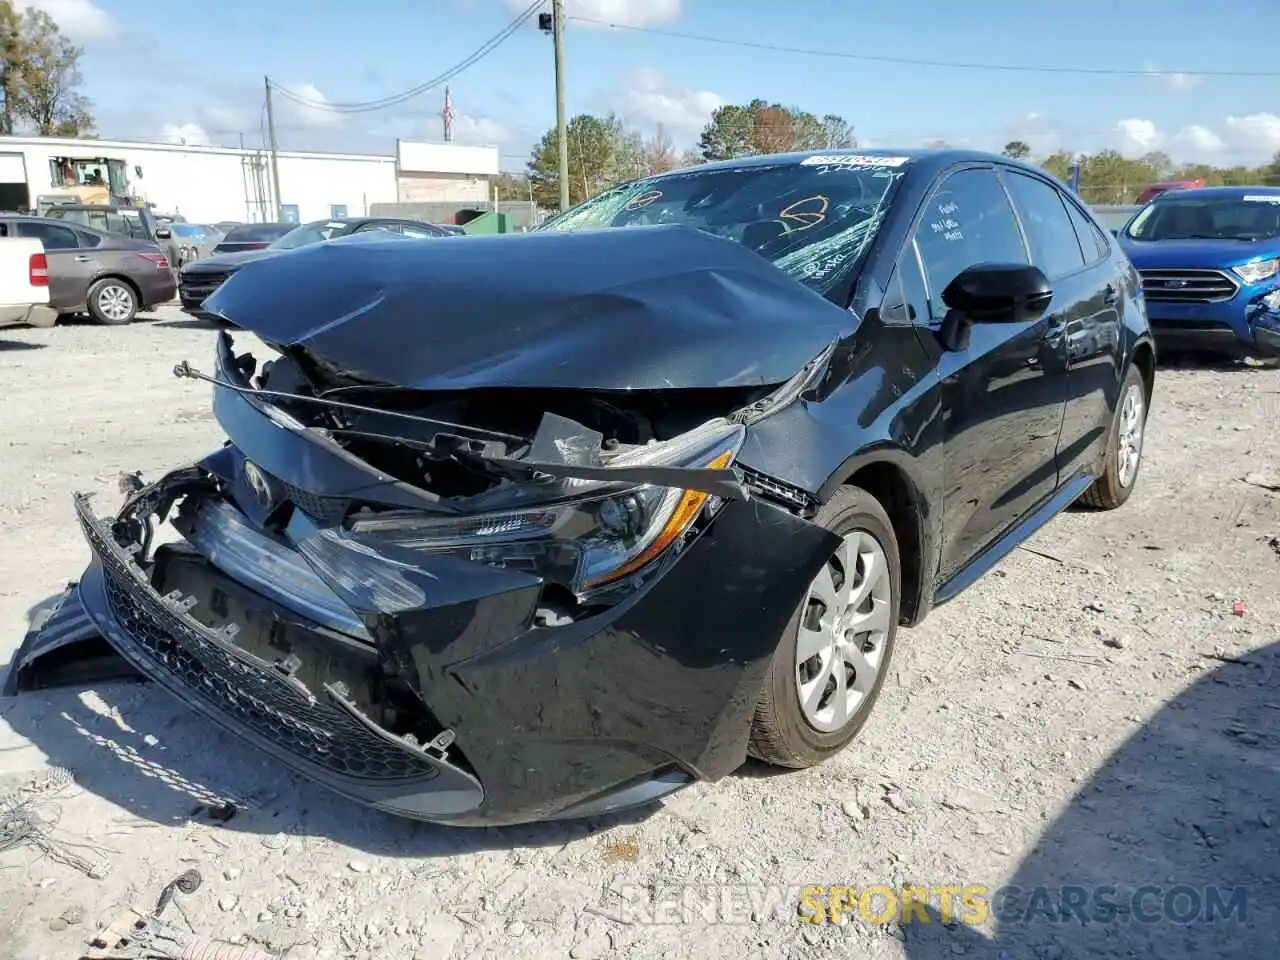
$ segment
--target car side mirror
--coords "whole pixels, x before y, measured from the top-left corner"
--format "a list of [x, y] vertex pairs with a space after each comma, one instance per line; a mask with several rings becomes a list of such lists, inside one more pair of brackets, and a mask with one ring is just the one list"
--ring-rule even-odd
[[171, 230], [162, 227], [155, 230], [155, 237], [160, 240], [166, 240], [171, 238], [172, 236]]
[[1053, 291], [1048, 279], [1038, 267], [1024, 264], [1004, 263], [982, 263], [967, 268], [951, 281], [941, 295], [944, 303], [949, 309], [939, 333], [943, 346], [949, 350], [958, 351], [967, 348], [969, 328], [976, 323], [1019, 323], [1041, 318], [1051, 302]]

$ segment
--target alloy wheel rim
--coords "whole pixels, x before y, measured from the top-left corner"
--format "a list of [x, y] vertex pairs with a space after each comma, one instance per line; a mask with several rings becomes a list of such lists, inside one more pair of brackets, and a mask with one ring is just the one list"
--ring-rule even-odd
[[890, 627], [892, 591], [888, 561], [880, 541], [864, 530], [848, 534], [812, 582], [802, 614], [796, 645], [796, 683], [801, 709], [806, 722], [819, 732], [830, 733], [842, 729], [865, 708], [883, 665]]
[[1141, 388], [1135, 384], [1127, 390], [1121, 406], [1118, 442], [1118, 481], [1121, 487], [1128, 488], [1135, 478], [1141, 457], [1144, 429], [1144, 402]]
[[99, 307], [105, 316], [113, 320], [122, 320], [128, 316], [132, 308], [133, 299], [131, 293], [124, 288], [116, 285], [104, 287], [99, 296]]

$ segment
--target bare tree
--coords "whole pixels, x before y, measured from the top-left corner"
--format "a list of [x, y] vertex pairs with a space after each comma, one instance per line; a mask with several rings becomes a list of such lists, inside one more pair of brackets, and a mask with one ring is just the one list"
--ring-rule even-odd
[[652, 174], [661, 173], [677, 169], [682, 164], [675, 149], [674, 144], [664, 125], [659, 123], [652, 138], [645, 143], [645, 165], [647, 173]]
[[19, 34], [20, 57], [17, 63], [16, 87], [13, 91], [12, 115], [26, 121], [42, 136], [78, 136], [91, 133], [94, 125], [90, 110], [91, 102], [79, 92], [83, 82], [79, 69], [79, 61], [82, 51], [63, 35], [47, 13], [29, 7], [22, 16]]

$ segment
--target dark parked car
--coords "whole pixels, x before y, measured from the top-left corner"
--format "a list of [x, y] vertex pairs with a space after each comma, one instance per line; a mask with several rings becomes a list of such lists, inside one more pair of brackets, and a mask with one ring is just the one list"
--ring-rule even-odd
[[292, 225], [288, 231], [267, 245], [250, 250], [221, 253], [221, 248], [231, 241], [234, 230], [215, 251], [213, 256], [189, 264], [181, 270], [179, 285], [183, 309], [189, 313], [204, 316], [201, 305], [226, 279], [247, 263], [332, 239], [371, 232], [389, 232], [408, 237], [437, 237], [449, 235], [443, 228], [425, 222], [388, 218], [339, 218], [316, 221], [302, 225]]
[[93, 229], [79, 224], [43, 218], [0, 216], [0, 235], [37, 238], [43, 242], [48, 263], [50, 304], [61, 316], [87, 312], [98, 323], [113, 325], [130, 323], [138, 311], [145, 311], [173, 299], [176, 289], [174, 274], [164, 253], [153, 243]]
[[224, 236], [213, 250], [213, 255], [263, 249], [296, 228], [298, 224], [288, 223], [258, 223], [260, 224], [237, 225], [227, 228]]
[[[712, 164], [618, 186], [532, 232], [435, 243], [336, 241], [245, 266], [206, 306], [269, 343], [279, 356], [263, 364], [221, 332], [212, 375], [181, 365], [176, 374], [213, 382], [213, 407], [229, 443], [146, 486], [139, 479], [115, 518], [100, 518], [82, 495], [75, 506], [95, 559], [44, 632], [31, 634], [14, 661], [14, 687], [36, 684], [41, 649], [99, 632], [140, 671], [281, 762], [351, 797], [401, 815], [470, 826], [586, 816], [649, 803], [697, 779], [719, 779], [751, 754], [787, 768], [814, 765], [839, 752], [862, 727], [889, 671], [898, 631], [958, 594], [1074, 500], [1114, 509], [1136, 484], [1155, 361], [1134, 268], [1059, 181], [1007, 157], [952, 151], [783, 154]], [[154, 521], [169, 515], [185, 539], [153, 547]]]

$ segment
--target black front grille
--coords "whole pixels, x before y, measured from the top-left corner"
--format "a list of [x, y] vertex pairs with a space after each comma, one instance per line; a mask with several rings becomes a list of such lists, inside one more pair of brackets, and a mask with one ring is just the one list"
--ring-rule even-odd
[[1145, 269], [1139, 271], [1141, 277], [1144, 297], [1149, 301], [1158, 302], [1209, 303], [1230, 300], [1239, 291], [1239, 283], [1224, 271], [1212, 269]]
[[202, 276], [198, 278], [181, 278], [179, 286], [180, 292], [183, 298], [196, 299], [202, 299], [212, 294], [224, 281], [226, 277], [217, 277], [212, 279]]
[[255, 734], [311, 764], [358, 780], [423, 780], [438, 776], [438, 769], [405, 748], [398, 747], [389, 737], [383, 738], [339, 706], [322, 699], [312, 700], [265, 664], [260, 665], [213, 635], [212, 631], [169, 604], [117, 559], [117, 547], [107, 542], [87, 519], [81, 518], [85, 533], [95, 553], [102, 559], [107, 596], [112, 612], [133, 642], [131, 652], [141, 668], [172, 689], [184, 690], [216, 712], [231, 718]]
[[344, 519], [352, 501], [337, 498], [320, 496], [293, 485], [281, 481], [287, 498], [296, 507], [318, 521], [329, 524], [338, 524]]

